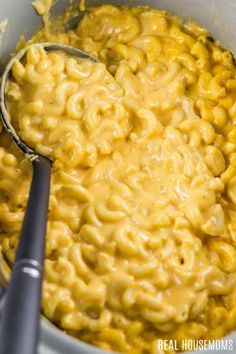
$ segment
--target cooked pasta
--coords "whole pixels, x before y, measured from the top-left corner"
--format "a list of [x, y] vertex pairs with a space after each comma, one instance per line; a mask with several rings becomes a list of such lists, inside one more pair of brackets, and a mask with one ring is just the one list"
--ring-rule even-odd
[[[15, 63], [7, 92], [12, 122], [23, 140], [38, 152], [54, 159], [49, 210], [42, 309], [46, 317], [70, 334], [104, 349], [124, 353], [160, 354], [156, 345], [157, 339], [176, 339], [180, 346], [182, 339], [212, 339], [224, 336], [236, 327], [236, 102], [236, 69], [232, 55], [209, 37], [208, 32], [191, 22], [184, 25], [181, 20], [162, 11], [145, 7], [124, 8], [108, 5], [104, 5], [88, 11], [76, 28], [65, 33], [51, 34], [43, 31], [37, 40], [60, 41], [82, 49], [97, 58], [99, 63], [69, 57], [60, 52], [46, 52], [38, 45], [28, 51], [25, 61]], [[31, 172], [30, 163], [19, 154], [3, 131], [0, 137], [0, 218], [1, 232], [0, 239], [4, 255], [12, 264], [28, 195]]]

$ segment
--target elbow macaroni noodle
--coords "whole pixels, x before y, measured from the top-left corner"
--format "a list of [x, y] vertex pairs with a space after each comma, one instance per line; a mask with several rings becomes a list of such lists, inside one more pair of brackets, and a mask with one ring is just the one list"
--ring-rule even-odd
[[[15, 62], [13, 76], [8, 88], [8, 104], [13, 123], [24, 141], [39, 152], [54, 159], [50, 200], [42, 306], [45, 316], [70, 334], [104, 349], [127, 353], [159, 354], [156, 344], [157, 339], [208, 339], [221, 337], [236, 328], [236, 126], [236, 70], [232, 55], [213, 41], [205, 30], [192, 23], [183, 25], [180, 20], [164, 12], [146, 7], [122, 8], [105, 5], [89, 10], [74, 30], [64, 33], [42, 35], [42, 40], [60, 41], [80, 48], [99, 59], [99, 64], [77, 59], [58, 52], [46, 52], [40, 47], [29, 50], [25, 62]], [[0, 138], [0, 207], [1, 243], [4, 255], [12, 264], [26, 203], [31, 175], [30, 165], [12, 144], [6, 133], [2, 132]]]

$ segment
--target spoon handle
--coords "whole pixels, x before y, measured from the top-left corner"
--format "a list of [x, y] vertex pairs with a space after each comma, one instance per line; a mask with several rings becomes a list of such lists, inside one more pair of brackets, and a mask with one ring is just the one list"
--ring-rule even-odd
[[29, 197], [18, 247], [10, 281], [7, 290], [0, 325], [0, 354], [35, 354], [37, 351], [37, 347], [39, 335], [40, 313], [44, 255], [45, 251], [45, 239], [50, 185], [51, 167], [51, 162], [47, 159], [40, 156], [32, 162], [33, 168], [33, 175]]

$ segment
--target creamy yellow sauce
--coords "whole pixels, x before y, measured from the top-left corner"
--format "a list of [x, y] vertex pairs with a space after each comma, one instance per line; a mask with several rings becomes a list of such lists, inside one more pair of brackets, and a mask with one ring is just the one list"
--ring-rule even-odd
[[[221, 337], [236, 328], [236, 126], [236, 70], [232, 55], [210, 39], [207, 31], [192, 23], [185, 25], [178, 19], [164, 12], [146, 7], [123, 8], [105, 5], [88, 11], [75, 30], [54, 34], [42, 31], [37, 39], [63, 42], [82, 49], [97, 58], [100, 63], [70, 58], [59, 52], [46, 53], [42, 48], [30, 50], [25, 61], [16, 63], [13, 69], [13, 77], [8, 88], [8, 104], [13, 123], [23, 140], [38, 152], [54, 159], [48, 220], [47, 241], [43, 295], [43, 313], [53, 322], [70, 334], [104, 349], [126, 353], [143, 353], [161, 354], [157, 347], [157, 339], [175, 339], [181, 347], [181, 339], [212, 339]], [[31, 173], [30, 163], [24, 160], [3, 131], [0, 138], [0, 219], [1, 231], [0, 238], [4, 255], [12, 263], [26, 204]]]

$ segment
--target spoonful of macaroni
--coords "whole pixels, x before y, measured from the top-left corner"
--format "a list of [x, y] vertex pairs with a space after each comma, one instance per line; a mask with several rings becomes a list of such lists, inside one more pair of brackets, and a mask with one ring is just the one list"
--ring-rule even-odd
[[[66, 147], [60, 137], [77, 133], [73, 128], [73, 119], [78, 119], [81, 114], [80, 109], [81, 97], [78, 91], [79, 85], [79, 78], [83, 76], [86, 71], [91, 70], [92, 76], [92, 68], [97, 61], [93, 57], [78, 49], [66, 45], [54, 43], [42, 43], [28, 46], [11, 59], [7, 65], [1, 79], [0, 92], [0, 110], [2, 122], [5, 128], [19, 148], [32, 163], [33, 171], [32, 181], [17, 252], [10, 281], [8, 286], [0, 327], [0, 354], [34, 354], [37, 350], [40, 316], [41, 293], [45, 247], [45, 239], [50, 186], [51, 164], [58, 154], [65, 153], [65, 161], [72, 163], [76, 159], [80, 158], [80, 149], [69, 142]], [[58, 124], [58, 117], [62, 116], [65, 110], [71, 116], [71, 121], [62, 123], [63, 135], [58, 136], [55, 129]], [[55, 90], [55, 100], [52, 101], [52, 94]], [[67, 101], [68, 94], [73, 94], [71, 98]], [[14, 334], [14, 339], [9, 336], [9, 332]], [[41, 132], [42, 126], [45, 135]], [[7, 105], [10, 99], [11, 104]], [[73, 78], [78, 80], [73, 82]]]

